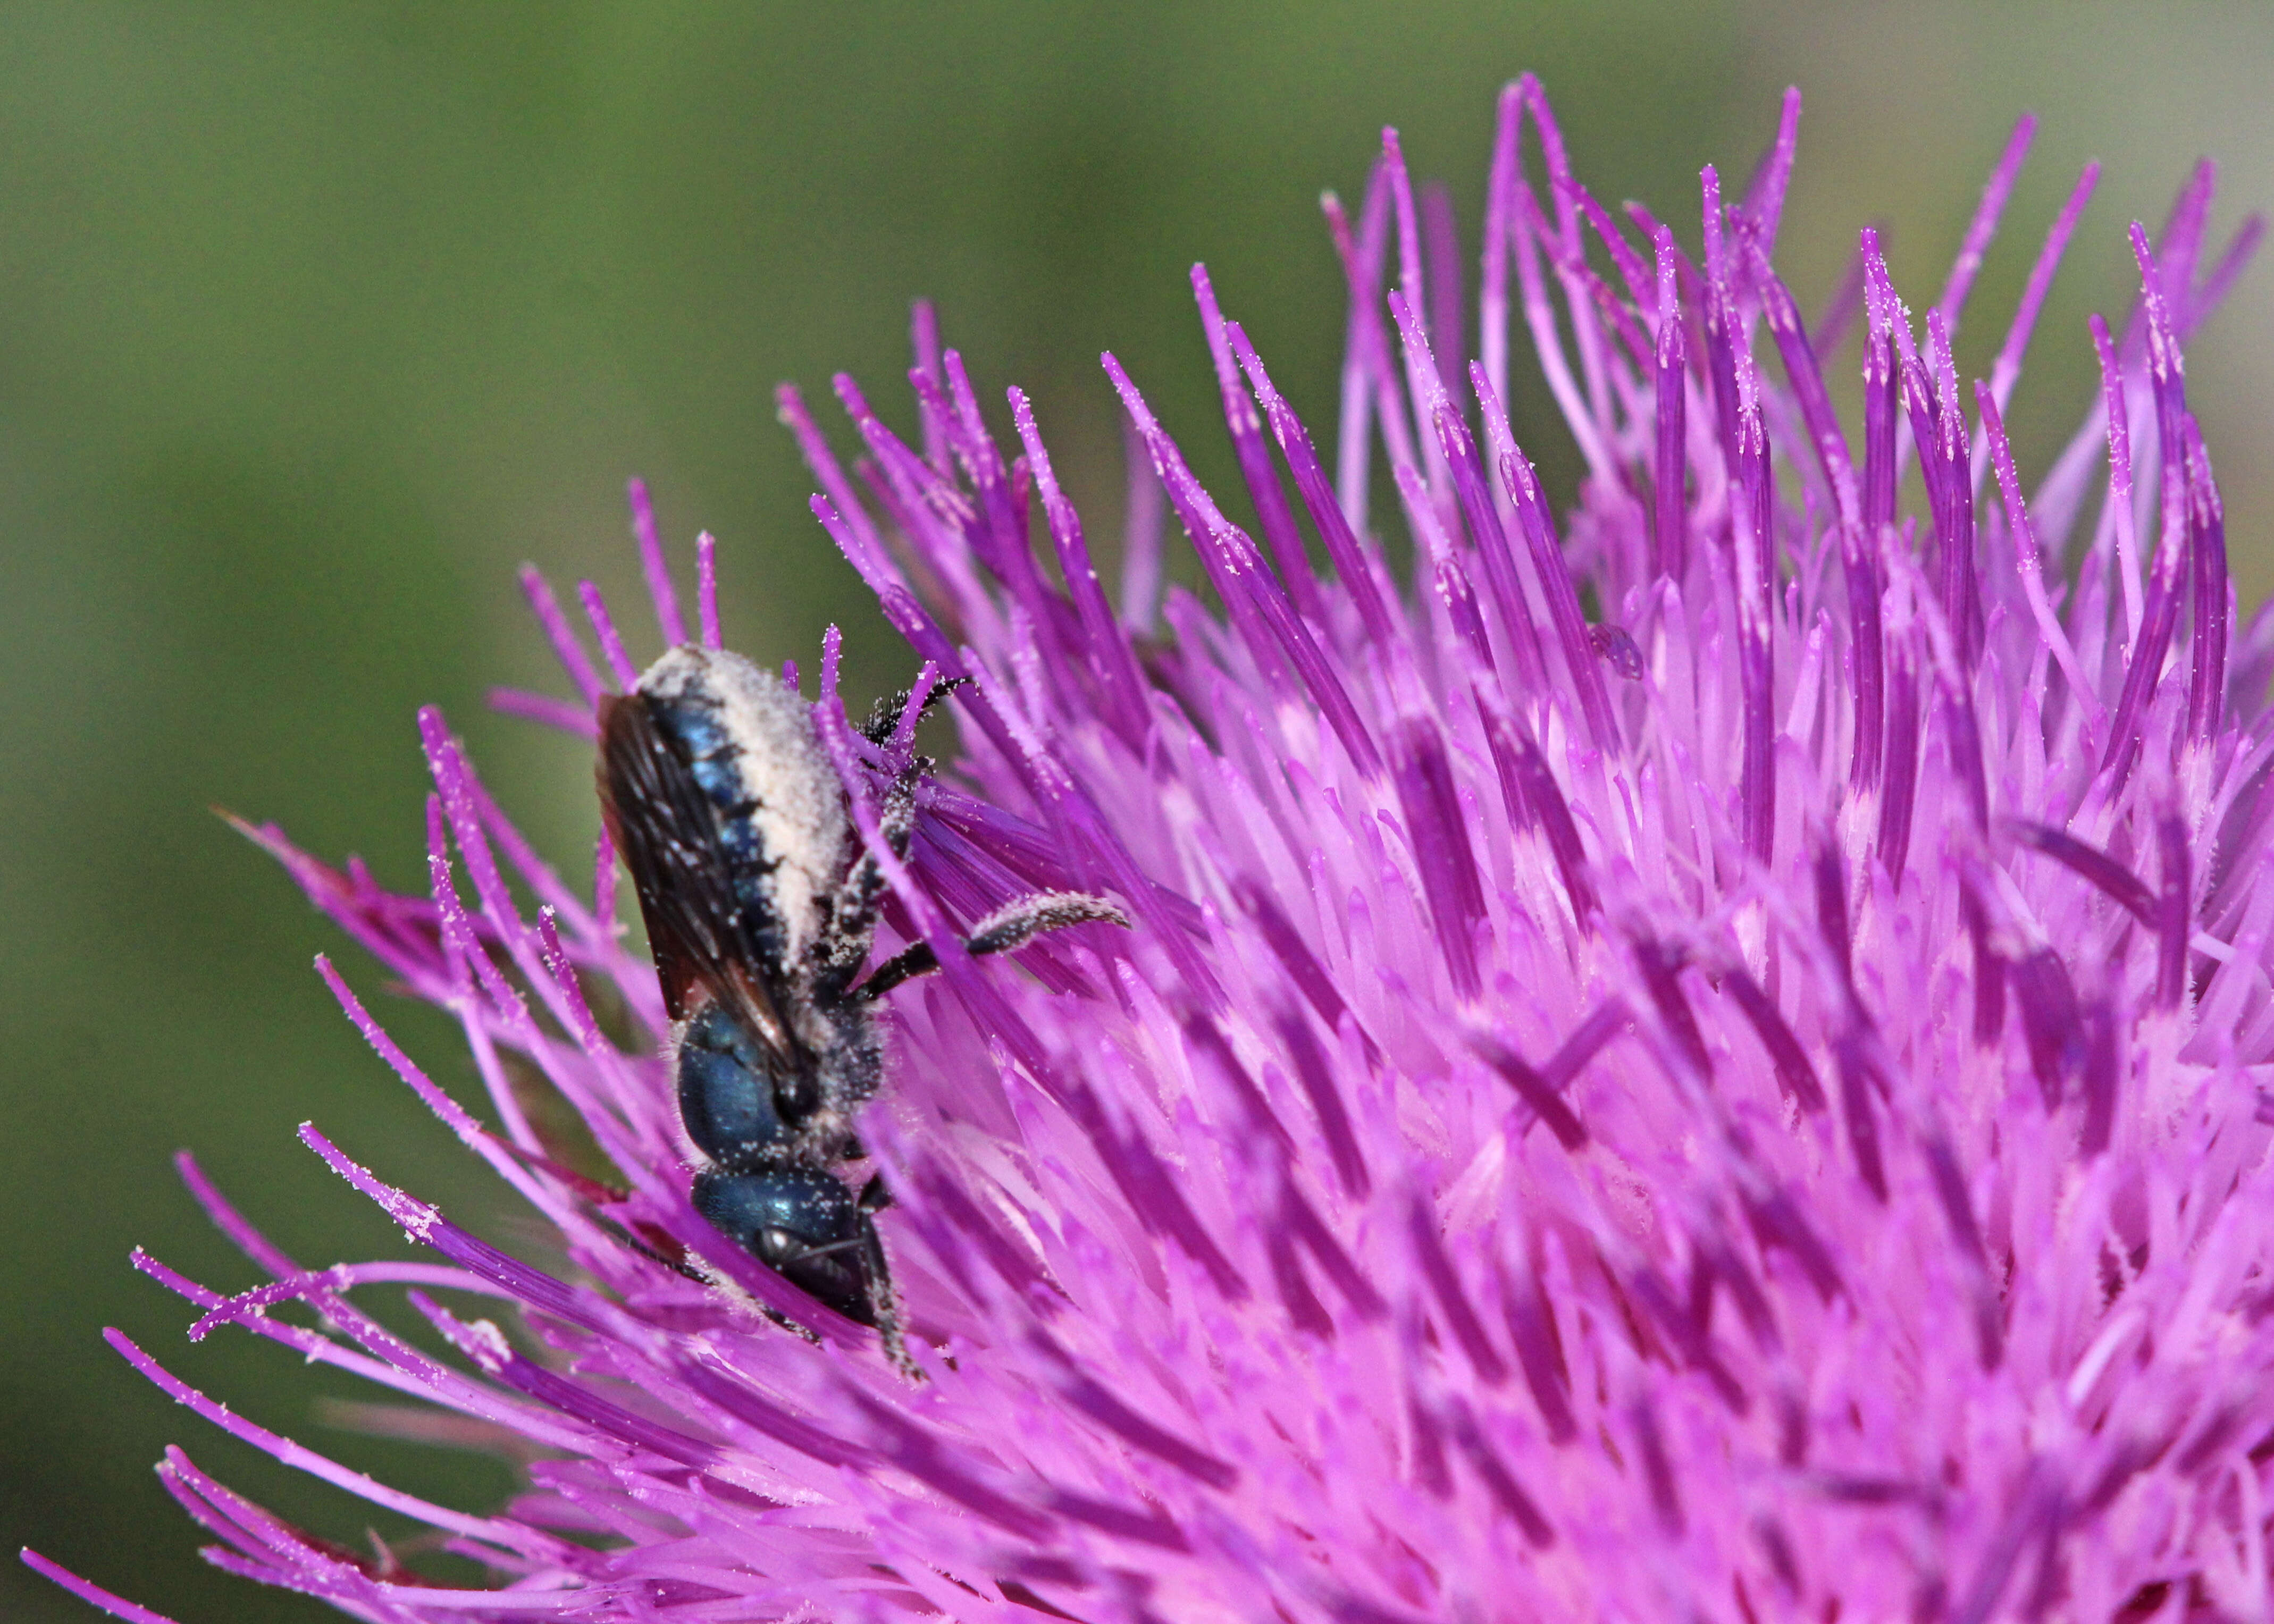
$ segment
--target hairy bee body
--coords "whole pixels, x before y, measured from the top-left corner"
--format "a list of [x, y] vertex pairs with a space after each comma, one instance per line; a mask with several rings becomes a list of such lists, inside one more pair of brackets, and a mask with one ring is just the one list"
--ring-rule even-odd
[[[875, 1213], [890, 1202], [878, 1177], [855, 1193], [835, 1169], [862, 1156], [854, 1119], [881, 1086], [884, 1059], [873, 1008], [881, 993], [937, 966], [929, 945], [914, 944], [855, 985], [870, 954], [884, 886], [875, 856], [859, 848], [839, 777], [815, 733], [809, 706], [779, 680], [735, 653], [689, 644], [669, 650], [626, 695], [603, 702], [598, 780], [606, 824], [634, 880], [672, 1025], [672, 1064], [681, 1121], [703, 1162], [689, 1192], [694, 1206], [721, 1234], [820, 1302], [898, 1342], [897, 1315]], [[1128, 922], [1113, 904], [1078, 894], [1048, 893], [1020, 901], [980, 923], [968, 944], [972, 952], [1007, 951], [1045, 930], [1088, 921]], [[913, 826], [916, 783], [928, 764], [916, 758], [887, 794], [883, 832], [896, 853], [904, 853]]]

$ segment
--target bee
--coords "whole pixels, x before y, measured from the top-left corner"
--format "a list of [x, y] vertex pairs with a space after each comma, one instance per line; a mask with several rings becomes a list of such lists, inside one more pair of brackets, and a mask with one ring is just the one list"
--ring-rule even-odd
[[[605, 823], [634, 881], [671, 1024], [672, 1065], [682, 1124], [703, 1160], [689, 1192], [695, 1208], [738, 1247], [831, 1310], [879, 1330], [890, 1351], [900, 1348], [899, 1313], [874, 1214], [891, 1203], [880, 1176], [855, 1192], [835, 1169], [864, 1157], [855, 1119], [882, 1084], [883, 1050], [874, 1011], [890, 989], [938, 967], [932, 948], [918, 941], [877, 966], [864, 978], [886, 885], [877, 859], [857, 840], [840, 778], [817, 737], [809, 706], [784, 682], [734, 652], [684, 643], [661, 656], [628, 695], [603, 699], [597, 777]], [[1129, 923], [1120, 908], [1096, 896], [1056, 892], [1025, 897], [979, 922], [965, 945], [975, 955], [1013, 951], [1045, 931], [1085, 922]], [[894, 856], [905, 856], [914, 828], [917, 788], [932, 763], [916, 756], [893, 783], [881, 805], [880, 831]], [[880, 745], [894, 733], [909, 695], [874, 715], [862, 731]]]

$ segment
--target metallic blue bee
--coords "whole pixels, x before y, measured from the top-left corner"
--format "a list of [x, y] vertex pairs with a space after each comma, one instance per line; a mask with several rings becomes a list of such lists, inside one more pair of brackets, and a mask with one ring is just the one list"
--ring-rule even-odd
[[[884, 992], [938, 966], [927, 944], [907, 947], [855, 985], [871, 950], [885, 883], [874, 857], [859, 848], [838, 776], [816, 737], [808, 705], [784, 683], [737, 654], [688, 643], [663, 655], [627, 696], [603, 701], [598, 779], [606, 824], [635, 882], [673, 1028], [674, 1068], [684, 1128], [708, 1163], [694, 1179], [692, 1202], [726, 1237], [818, 1301], [899, 1343], [898, 1316], [874, 1214], [890, 1203], [880, 1177], [855, 1193], [832, 1169], [862, 1157], [853, 1119], [881, 1083], [882, 1051], [872, 1009]], [[1043, 931], [1087, 921], [1129, 922], [1118, 906], [1092, 896], [1052, 892], [1026, 898], [979, 923], [967, 945], [974, 954], [1012, 951]], [[895, 854], [905, 854], [914, 825], [916, 786], [931, 764], [918, 756], [890, 788], [882, 808], [882, 831]], [[900, 721], [906, 694], [863, 729], [881, 743]]]

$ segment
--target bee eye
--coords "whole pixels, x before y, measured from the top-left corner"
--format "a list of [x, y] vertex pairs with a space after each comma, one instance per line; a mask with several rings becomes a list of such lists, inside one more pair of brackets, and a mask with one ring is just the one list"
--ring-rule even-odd
[[862, 1324], [877, 1323], [871, 1288], [881, 1265], [867, 1215], [840, 1180], [818, 1169], [779, 1168], [741, 1173], [707, 1171], [697, 1176], [690, 1194], [698, 1211], [732, 1241], [816, 1299]]

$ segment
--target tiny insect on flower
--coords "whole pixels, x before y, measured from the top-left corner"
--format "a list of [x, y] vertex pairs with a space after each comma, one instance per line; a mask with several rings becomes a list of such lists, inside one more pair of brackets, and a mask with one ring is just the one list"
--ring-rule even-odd
[[[2067, 449], [2028, 487], [2004, 426], [2047, 289], [2094, 189], [2089, 169], [2053, 221], [1986, 380], [1962, 389], [1953, 345], [2033, 132], [2015, 131], [1946, 282], [1915, 315], [1867, 229], [1844, 294], [1811, 324], [1773, 266], [1800, 102], [1740, 198], [1706, 169], [1698, 253], [1638, 205], [1615, 216], [1574, 177], [1547, 100], [1528, 79], [1504, 93], [1482, 214], [1481, 296], [1465, 314], [1449, 213], [1419, 207], [1394, 134], [1354, 214], [1327, 205], [1350, 294], [1338, 437], [1315, 440], [1198, 267], [1193, 283], [1254, 529], [1227, 516], [1118, 363], [1104, 360], [1139, 449], [1114, 599], [1021, 392], [998, 440], [965, 365], [918, 308], [913, 444], [837, 380], [862, 456], [848, 469], [794, 389], [779, 403], [822, 490], [812, 508], [921, 666], [908, 695], [855, 726], [827, 637], [815, 699], [722, 650], [709, 538], [690, 637], [644, 490], [632, 500], [663, 658], [643, 678], [596, 591], [581, 592], [599, 664], [533, 569], [529, 597], [576, 693], [498, 699], [600, 746], [606, 823], [589, 891], [535, 854], [430, 711], [429, 891], [407, 896], [247, 827], [363, 951], [461, 1025], [488, 1097], [482, 1121], [398, 1048], [328, 962], [319, 969], [381, 1059], [557, 1233], [564, 1270], [508, 1256], [307, 1127], [306, 1144], [425, 1249], [418, 1258], [301, 1269], [184, 1161], [192, 1192], [270, 1282], [230, 1296], [135, 1259], [202, 1314], [393, 1389], [527, 1462], [524, 1492], [498, 1513], [462, 1512], [392, 1491], [191, 1390], [116, 1332], [122, 1355], [198, 1414], [482, 1564], [487, 1588], [446, 1586], [389, 1548], [343, 1550], [243, 1500], [173, 1450], [160, 1470], [229, 1569], [373, 1619], [1502, 1620], [2262, 1616], [2274, 1417], [2274, 617], [2238, 624], [2219, 496], [2180, 357], [2255, 248], [2258, 222], [2212, 252], [2206, 167], [2156, 235], [2132, 228], [2142, 294], [2119, 323], [2091, 323], [2104, 383]], [[1509, 416], [1511, 320], [1521, 318], [1585, 476], [1559, 512]], [[456, 1357], [433, 1357], [373, 1317], [373, 1288], [398, 1286]], [[1194, 548], [1214, 601], [1161, 585], [1170, 513]], [[1861, 344], [1861, 433], [1840, 422], [1826, 369]], [[960, 726], [961, 753], [936, 769], [914, 746], [933, 701]], [[525, 1103], [535, 1073], [591, 1139], [572, 1149]], [[27, 1553], [41, 1572], [122, 1618], [160, 1617]], [[656, 962], [625, 948], [618, 860], [630, 871]], [[846, 1161], [867, 1160], [892, 1203], [855, 1196]], [[1412, 543], [1410, 583], [1385, 558], [1392, 526]]]
[[[696, 1209], [757, 1259], [842, 1315], [877, 1327], [896, 1365], [907, 1359], [875, 1213], [890, 1200], [879, 1174], [854, 1198], [833, 1169], [866, 1157], [855, 1132], [855, 1115], [877, 1094], [883, 1060], [870, 1011], [880, 996], [938, 966], [930, 944], [916, 941], [865, 976], [885, 883], [877, 856], [854, 851], [839, 775], [816, 739], [808, 705], [785, 683], [731, 652], [685, 643], [656, 661], [629, 695], [601, 699], [599, 789], [608, 837], [632, 871], [673, 1029], [672, 1062], [684, 1130], [707, 1162], [690, 1190]], [[1045, 929], [1128, 919], [1104, 899], [1056, 891], [1022, 899], [977, 924], [963, 945], [971, 953], [1013, 951]], [[879, 825], [890, 855], [905, 861], [913, 837], [917, 794], [932, 764], [910, 752], [885, 796]], [[920, 703], [912, 691], [878, 710], [863, 733], [880, 749], [945, 689], [934, 684]]]

